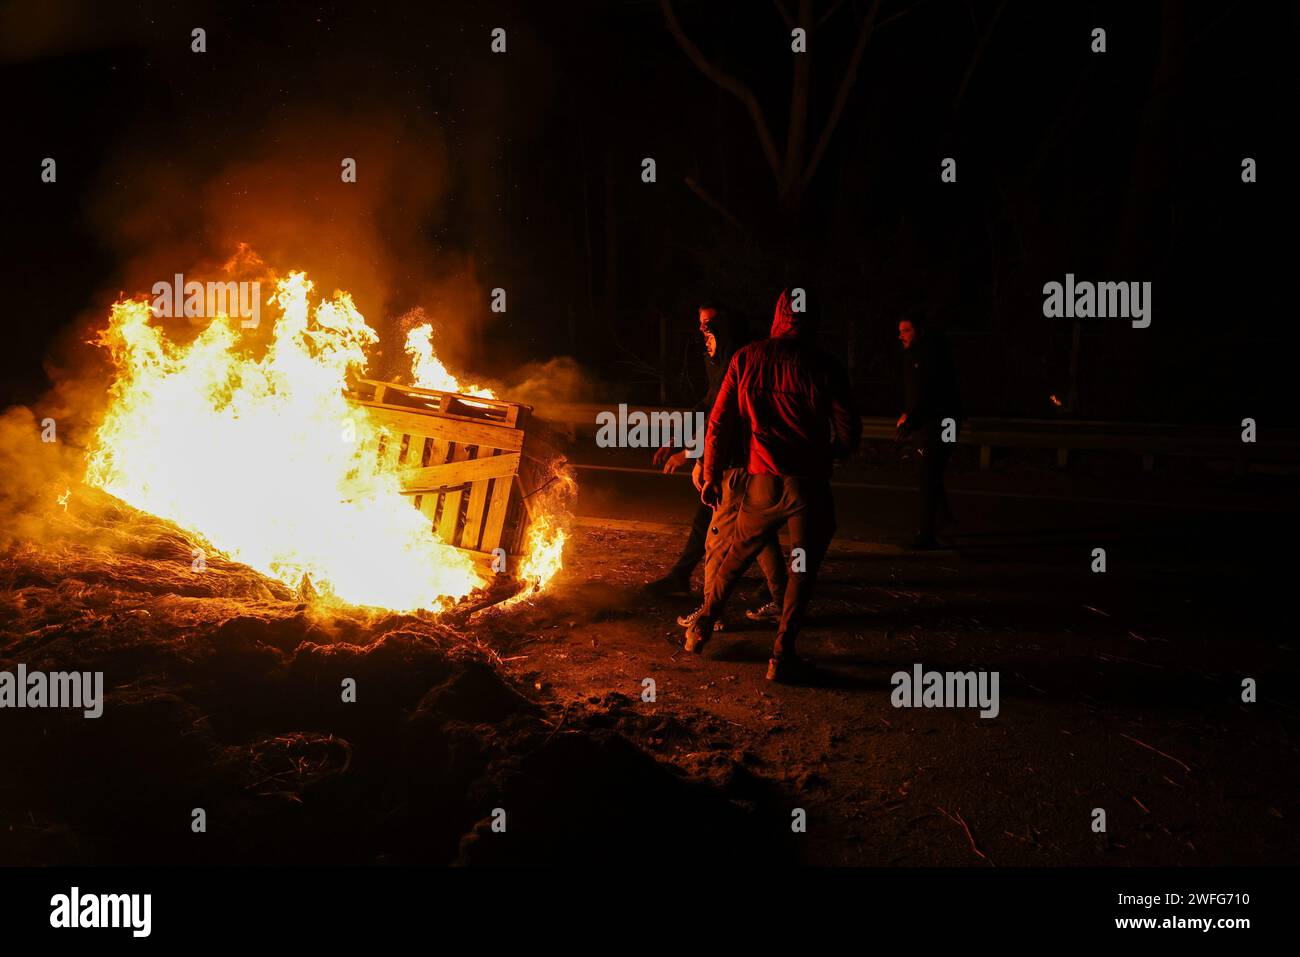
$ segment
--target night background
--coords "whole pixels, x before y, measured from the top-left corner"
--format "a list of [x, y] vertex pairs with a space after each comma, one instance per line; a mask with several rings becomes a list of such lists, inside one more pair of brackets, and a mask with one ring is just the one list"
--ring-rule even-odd
[[[51, 709], [0, 710], [0, 865], [441, 865], [615, 867], [648, 848], [688, 873], [715, 865], [1110, 869], [1292, 866], [1300, 853], [1293, 583], [1298, 522], [1296, 190], [1300, 4], [971, 0], [655, 0], [277, 4], [16, 0], [0, 7], [4, 134], [0, 272], [0, 666], [105, 672], [104, 719]], [[277, 547], [296, 533], [395, 582], [421, 567], [389, 549], [347, 544], [339, 515], [354, 499], [328, 487], [318, 522], [286, 518], [318, 489], [297, 459], [305, 426], [282, 416], [284, 453], [222, 432], [189, 447], [186, 396], [134, 425], [176, 455], [145, 467], [135, 497], [91, 476], [122, 383], [97, 339], [114, 305], [173, 278], [210, 279], [243, 248], [280, 274], [305, 269], [321, 294], [345, 289], [376, 333], [365, 390], [349, 380], [346, 399], [408, 424], [374, 449], [449, 552], [481, 565], [499, 536], [514, 565], [439, 604], [352, 600], [314, 571], [271, 572], [221, 537], [250, 514]], [[725, 302], [761, 340], [783, 287], [811, 289], [824, 312], [817, 343], [846, 369], [866, 438], [831, 479], [837, 527], [800, 642], [817, 661], [805, 684], [764, 681], [773, 629], [741, 614], [765, 596], [754, 573], [706, 655], [684, 653], [682, 623], [700, 598], [650, 590], [680, 554], [700, 496], [683, 471], [666, 478], [648, 448], [601, 448], [593, 416], [619, 406], [689, 408], [709, 389], [697, 307]], [[967, 415], [946, 476], [958, 523], [937, 543], [912, 539], [926, 460], [895, 433], [906, 395], [900, 320], [946, 335]], [[891, 674], [916, 665], [1001, 674], [1001, 714], [891, 706]], [[1150, 282], [1150, 320], [1045, 318], [1044, 283]], [[424, 321], [457, 387], [408, 381], [402, 336]], [[206, 492], [169, 512], [148, 495], [207, 479]], [[201, 341], [198, 324], [160, 321], [174, 342]], [[791, 53], [792, 28], [807, 27], [808, 53]], [[271, 323], [238, 342], [263, 350]]]
[[[5, 287], [38, 312], [15, 327], [4, 360], [5, 401], [19, 401], [43, 387], [39, 364], [75, 316], [153, 275], [228, 256], [237, 241], [353, 292], [371, 321], [441, 304], [456, 316], [443, 326], [444, 346], [465, 368], [503, 377], [521, 364], [569, 355], [591, 379], [618, 384], [591, 398], [689, 404], [700, 389], [690, 312], [703, 295], [729, 300], [765, 332], [776, 290], [796, 277], [823, 295], [826, 344], [848, 364], [866, 414], [890, 414], [900, 391], [895, 322], [909, 313], [935, 318], [952, 331], [970, 414], [1227, 424], [1246, 414], [1294, 425], [1288, 385], [1298, 279], [1284, 237], [1294, 216], [1297, 13], [1284, 5], [927, 3], [882, 5], [824, 151], [817, 153], [871, 4], [817, 5], [806, 79], [795, 78], [781, 9], [770, 3], [682, 3], [680, 28], [711, 62], [745, 84], [761, 109], [781, 170], [771, 169], [747, 107], [691, 65], [654, 2], [376, 6], [350, 4], [200, 5], [181, 13], [170, 4], [9, 4], [3, 31], [10, 140], [60, 160], [57, 190], [12, 169], [7, 193]], [[1042, 318], [1042, 284], [1065, 276], [1153, 282], [1154, 324], [1138, 333], [1119, 321], [1083, 324], [1073, 408], [1063, 413], [1048, 397], [1070, 398], [1071, 321]], [[202, 21], [212, 41], [203, 56], [172, 39]], [[787, 161], [792, 100], [806, 116], [793, 163]], [[497, 25], [510, 37], [504, 61], [476, 38]], [[487, 290], [508, 289], [508, 313], [489, 313]], [[358, 183], [338, 182], [341, 156], [358, 159]], [[1090, 53], [1091, 28], [1107, 27], [1107, 53]], [[940, 160], [958, 159], [957, 183], [939, 182]], [[1259, 162], [1258, 183], [1241, 183], [1241, 159]], [[640, 181], [642, 158], [656, 159], [658, 183]]]

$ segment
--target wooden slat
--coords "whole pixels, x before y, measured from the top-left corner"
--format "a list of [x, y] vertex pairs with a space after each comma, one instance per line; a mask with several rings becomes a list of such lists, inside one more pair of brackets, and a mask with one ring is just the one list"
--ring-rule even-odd
[[512, 553], [523, 548], [526, 530], [532, 519], [532, 512], [524, 486], [522, 474], [516, 473], [513, 479], [513, 486], [514, 494], [517, 498], [514, 511], [517, 517], [507, 532], [511, 539], [510, 544], [506, 546], [508, 551]]
[[[477, 550], [482, 533], [483, 519], [491, 484], [491, 477], [482, 477], [474, 481], [471, 487], [465, 525], [461, 535], [460, 547]], [[486, 453], [487, 457], [475, 461], [486, 467], [495, 467], [494, 463], [500, 459], [519, 458], [517, 453], [495, 456], [491, 454], [493, 450], [480, 450], [480, 454]], [[518, 460], [508, 467], [512, 472], [518, 468]], [[504, 475], [508, 473], [502, 472], [495, 474]]]
[[480, 550], [489, 552], [500, 545], [514, 481], [513, 477], [493, 478], [487, 515], [480, 544]]
[[[444, 494], [442, 514], [440, 519], [438, 532], [443, 541], [454, 545], [463, 491], [452, 491]], [[458, 442], [453, 449], [451, 463], [464, 462], [468, 457], [468, 448]]]
[[426, 437], [430, 445], [430, 452], [427, 464], [429, 466], [436, 466], [445, 463], [449, 454], [450, 444], [447, 440], [433, 437]]
[[513, 475], [518, 469], [521, 457], [517, 452], [470, 460], [460, 459], [448, 463], [420, 468], [403, 469], [400, 474], [404, 492], [410, 494], [434, 490], [440, 488], [478, 482], [485, 479]]
[[405, 433], [512, 452], [520, 451], [523, 444], [523, 431], [494, 424], [428, 414], [422, 414], [406, 410], [366, 403], [358, 403], [369, 410], [376, 424], [387, 428], [392, 432]]
[[532, 408], [523, 404], [495, 398], [485, 398], [438, 390], [380, 380], [375, 380], [364, 378], [355, 380], [358, 384], [366, 384], [377, 388], [381, 386], [414, 395], [434, 397], [448, 396], [464, 398], [501, 408], [508, 407], [518, 407]]
[[[430, 522], [431, 530], [439, 518], [438, 511], [442, 497], [438, 490], [431, 489], [424, 489], [420, 511]], [[428, 461], [430, 466], [442, 464], [445, 460], [448, 449], [448, 444], [441, 440], [424, 437], [423, 442], [428, 443], [430, 447]], [[403, 469], [402, 476], [425, 467], [417, 463], [424, 461], [424, 449], [420, 448], [420, 459], [416, 460], [411, 469]]]
[[438, 516], [438, 507], [442, 496], [436, 492], [427, 492], [423, 494], [420, 509], [421, 514], [429, 520], [431, 529]]
[[[492, 399], [373, 380], [357, 380], [359, 385], [372, 387], [373, 394], [365, 399], [366, 403], [384, 404], [384, 395], [399, 395], [427, 403], [438, 410], [437, 414], [469, 421], [481, 421], [480, 417], [471, 415], [465, 416], [449, 411], [453, 405], [469, 403], [494, 410], [494, 421], [513, 426], [521, 409], [531, 409], [530, 406], [499, 399]], [[365, 389], [357, 390], [357, 395], [365, 395]], [[391, 402], [392, 405], [401, 406], [401, 402]]]

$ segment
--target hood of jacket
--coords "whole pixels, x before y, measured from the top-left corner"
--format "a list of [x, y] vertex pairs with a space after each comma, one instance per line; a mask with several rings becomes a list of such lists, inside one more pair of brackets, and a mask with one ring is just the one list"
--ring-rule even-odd
[[795, 311], [792, 304], [792, 290], [787, 286], [780, 295], [775, 308], [770, 334], [771, 338], [784, 338], [789, 337], [808, 338], [815, 334], [817, 326], [817, 317], [810, 298], [805, 291], [803, 298], [803, 311]]

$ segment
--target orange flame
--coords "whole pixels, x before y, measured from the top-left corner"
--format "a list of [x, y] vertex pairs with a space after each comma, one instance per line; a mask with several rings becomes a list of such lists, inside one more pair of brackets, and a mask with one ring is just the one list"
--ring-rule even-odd
[[[251, 357], [240, 344], [238, 322], [219, 315], [188, 345], [177, 345], [152, 323], [147, 301], [117, 301], [97, 342], [109, 350], [117, 371], [108, 409], [88, 454], [86, 481], [143, 510], [171, 520], [233, 558], [295, 587], [306, 577], [324, 599], [394, 609], [440, 611], [484, 583], [468, 554], [439, 540], [427, 521], [402, 494], [397, 465], [377, 455], [382, 430], [342, 395], [348, 377], [364, 374], [368, 351], [379, 339], [345, 292], [309, 305], [312, 283], [298, 271], [278, 283], [269, 304], [279, 309], [268, 348], [260, 358]], [[564, 537], [538, 530], [554, 521], [538, 512], [527, 539], [537, 547], [520, 561], [534, 581], [549, 580], [559, 568]], [[417, 383], [441, 370], [438, 388], [462, 391], [433, 353], [426, 333], [408, 340]]]
[[570, 503], [577, 490], [577, 483], [572, 468], [562, 461], [554, 466], [554, 474], [548, 486], [538, 490], [527, 500], [532, 518], [527, 529], [523, 556], [515, 573], [516, 578], [525, 583], [525, 589], [501, 605], [506, 608], [532, 597], [545, 589], [563, 567], [564, 548], [569, 538]]
[[431, 324], [425, 323], [409, 329], [404, 349], [412, 358], [413, 383], [416, 387], [485, 398], [497, 398], [493, 390], [475, 385], [462, 386], [433, 352]]

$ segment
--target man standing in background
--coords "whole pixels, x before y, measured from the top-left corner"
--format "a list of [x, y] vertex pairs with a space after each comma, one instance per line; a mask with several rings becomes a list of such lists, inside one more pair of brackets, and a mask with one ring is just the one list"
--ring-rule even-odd
[[965, 417], [955, 368], [945, 336], [916, 317], [899, 321], [899, 339], [904, 351], [905, 408], [896, 423], [897, 441], [914, 443], [919, 459], [919, 488], [920, 496], [918, 531], [911, 544], [918, 549], [934, 548], [939, 544], [936, 535], [937, 526], [957, 524], [949, 507], [944, 482], [944, 474], [956, 443], [956, 433]]

